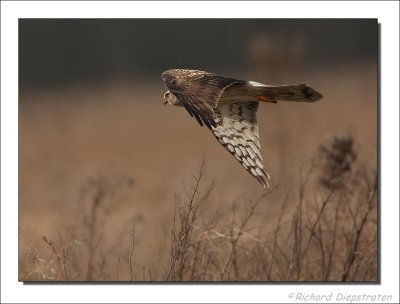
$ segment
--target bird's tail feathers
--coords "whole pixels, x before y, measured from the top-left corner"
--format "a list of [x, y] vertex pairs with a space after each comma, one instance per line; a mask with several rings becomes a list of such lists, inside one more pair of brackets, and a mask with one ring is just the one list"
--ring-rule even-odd
[[259, 101], [268, 102], [286, 101], [303, 102], [314, 102], [319, 100], [323, 97], [322, 94], [310, 86], [306, 84], [282, 85], [278, 86], [266, 85], [250, 81], [249, 83], [254, 89], [256, 94]]

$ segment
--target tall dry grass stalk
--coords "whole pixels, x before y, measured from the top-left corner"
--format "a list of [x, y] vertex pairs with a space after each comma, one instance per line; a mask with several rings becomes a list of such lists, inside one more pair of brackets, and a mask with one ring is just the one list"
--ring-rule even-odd
[[[181, 193], [176, 194], [172, 219], [168, 234], [159, 234], [170, 243], [151, 266], [141, 264], [140, 244], [135, 240], [140, 235], [134, 218], [127, 230], [129, 240], [126, 246], [118, 241], [116, 246], [122, 248], [119, 255], [115, 255], [116, 250], [110, 251], [100, 250], [103, 223], [109, 220], [113, 204], [108, 203], [122, 187], [107, 180], [101, 179], [91, 181], [84, 192], [90, 198], [82, 221], [74, 230], [54, 241], [47, 237], [43, 238], [47, 246], [47, 254], [36, 251], [20, 257], [20, 280], [48, 280], [67, 281], [71, 280], [164, 281], [325, 281], [378, 281], [377, 191], [378, 183], [375, 171], [371, 172], [366, 165], [359, 161], [354, 138], [347, 136], [335, 136], [319, 147], [314, 159], [302, 174], [297, 195], [281, 186], [256, 198], [238, 199], [220, 212], [210, 212], [209, 201], [215, 185], [206, 183], [204, 160], [200, 165], [190, 184], [184, 185]], [[281, 204], [280, 212], [271, 219], [269, 204]], [[84, 232], [87, 237], [82, 245], [78, 245], [76, 236]], [[213, 206], [227, 206], [214, 200]]]

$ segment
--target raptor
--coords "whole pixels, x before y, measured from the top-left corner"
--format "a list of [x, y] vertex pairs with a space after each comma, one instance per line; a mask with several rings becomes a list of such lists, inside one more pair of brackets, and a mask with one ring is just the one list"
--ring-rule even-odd
[[171, 69], [162, 73], [162, 78], [167, 89], [163, 98], [164, 104], [169, 104], [185, 108], [190, 115], [196, 119], [201, 126], [206, 125], [217, 139], [242, 165], [249, 173], [257, 179], [264, 188], [269, 188], [270, 175], [265, 168], [260, 150], [259, 136], [256, 113], [260, 102], [292, 101], [297, 102], [314, 102], [319, 100], [324, 96], [307, 84], [279, 85], [268, 85], [253, 81], [239, 80], [222, 76], [204, 71], [184, 69]]

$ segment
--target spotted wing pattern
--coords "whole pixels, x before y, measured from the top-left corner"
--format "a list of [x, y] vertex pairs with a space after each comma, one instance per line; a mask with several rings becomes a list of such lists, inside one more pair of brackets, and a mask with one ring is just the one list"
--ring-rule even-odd
[[174, 69], [163, 72], [162, 77], [166, 86], [177, 98], [180, 104], [188, 111], [191, 116], [196, 118], [200, 125], [203, 126], [203, 122], [208, 128], [216, 127], [216, 123], [214, 118], [215, 114], [214, 110], [218, 103], [219, 98], [225, 89], [234, 83], [242, 82], [235, 79], [229, 78], [206, 72], [194, 70]]
[[243, 165], [248, 172], [252, 175], [265, 187], [269, 188], [269, 182], [270, 176], [265, 170], [262, 157], [260, 151], [260, 147], [256, 113], [259, 103], [255, 101], [241, 102], [224, 104], [220, 104], [215, 110], [215, 118], [216, 126], [211, 128], [214, 135], [221, 144]]

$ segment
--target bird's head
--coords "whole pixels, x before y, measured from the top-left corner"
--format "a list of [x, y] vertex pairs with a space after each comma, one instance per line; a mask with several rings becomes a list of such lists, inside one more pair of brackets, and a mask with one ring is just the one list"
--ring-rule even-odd
[[180, 104], [177, 99], [175, 95], [173, 94], [172, 94], [169, 90], [164, 93], [163, 100], [164, 105], [168, 104], [173, 105], [180, 106]]

